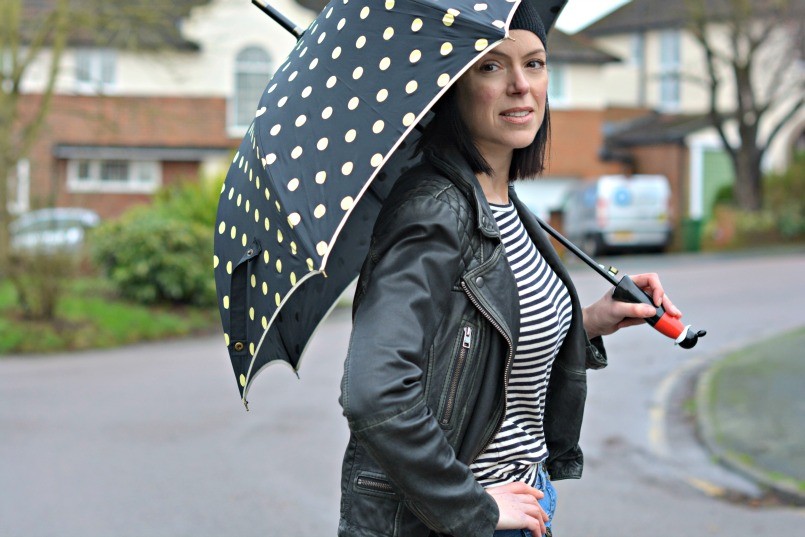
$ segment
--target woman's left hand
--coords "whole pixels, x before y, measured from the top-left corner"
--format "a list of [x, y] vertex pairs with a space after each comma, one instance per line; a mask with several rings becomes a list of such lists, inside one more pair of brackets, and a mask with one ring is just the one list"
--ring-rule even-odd
[[[600, 299], [583, 310], [583, 323], [589, 338], [611, 334], [622, 328], [644, 323], [643, 319], [654, 316], [656, 312], [655, 308], [646, 304], [637, 304], [618, 301], [614, 300], [611, 290]], [[658, 275], [654, 273], [649, 273], [623, 277], [631, 277], [635, 284], [649, 294], [657, 307], [663, 306], [666, 312], [673, 317], [679, 318], [683, 315], [673, 304], [665, 293]]]

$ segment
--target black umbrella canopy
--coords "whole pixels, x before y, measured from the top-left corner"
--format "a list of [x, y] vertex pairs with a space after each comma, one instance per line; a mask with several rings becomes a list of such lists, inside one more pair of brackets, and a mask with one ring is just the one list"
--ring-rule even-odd
[[[468, 67], [503, 39], [518, 1], [436, 0], [388, 0], [384, 2], [333, 0], [303, 33], [293, 51], [276, 71], [259, 103], [255, 119], [234, 158], [221, 193], [215, 237], [214, 269], [225, 338], [243, 401], [256, 374], [271, 362], [287, 363], [296, 371], [305, 345], [344, 289], [357, 275], [367, 251], [373, 222], [394, 179], [413, 163], [412, 150], [420, 126], [435, 102]], [[565, 1], [537, 2], [547, 29], [552, 25]]]

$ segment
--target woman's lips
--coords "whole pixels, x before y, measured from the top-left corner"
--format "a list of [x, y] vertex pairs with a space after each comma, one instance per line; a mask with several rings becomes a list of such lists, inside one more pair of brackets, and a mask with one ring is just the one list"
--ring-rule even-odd
[[531, 121], [533, 117], [533, 109], [529, 108], [515, 108], [501, 112], [500, 116], [504, 121], [515, 124], [525, 124]]

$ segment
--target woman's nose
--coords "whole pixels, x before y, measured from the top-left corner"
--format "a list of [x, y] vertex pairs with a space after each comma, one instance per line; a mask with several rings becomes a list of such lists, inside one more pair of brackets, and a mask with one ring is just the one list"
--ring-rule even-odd
[[513, 94], [520, 94], [527, 93], [530, 88], [530, 84], [523, 69], [516, 68], [511, 71], [511, 77], [509, 85], [509, 91]]

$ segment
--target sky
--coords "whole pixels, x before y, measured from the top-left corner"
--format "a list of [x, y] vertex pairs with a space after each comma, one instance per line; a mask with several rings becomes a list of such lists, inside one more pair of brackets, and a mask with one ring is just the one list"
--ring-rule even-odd
[[558, 20], [556, 26], [561, 30], [567, 33], [574, 33], [608, 13], [621, 6], [627, 3], [630, 0], [569, 0]]

